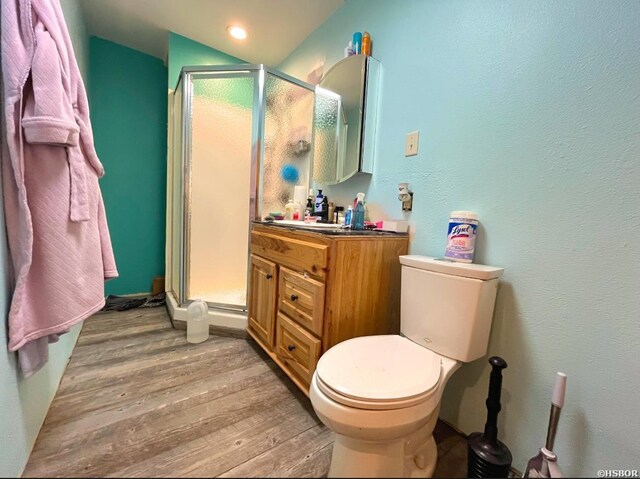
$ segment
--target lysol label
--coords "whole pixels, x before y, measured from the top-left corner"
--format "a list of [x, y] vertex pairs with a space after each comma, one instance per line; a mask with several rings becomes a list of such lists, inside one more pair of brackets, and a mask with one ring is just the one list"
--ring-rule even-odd
[[451, 218], [449, 222], [447, 244], [445, 253], [445, 257], [454, 260], [469, 262], [473, 260], [477, 230], [477, 221], [461, 218]]

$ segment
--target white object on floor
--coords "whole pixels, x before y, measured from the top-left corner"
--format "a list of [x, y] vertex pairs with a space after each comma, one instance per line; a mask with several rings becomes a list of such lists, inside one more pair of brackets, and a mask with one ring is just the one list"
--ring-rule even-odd
[[[245, 331], [248, 325], [247, 314], [245, 311], [230, 311], [213, 308], [209, 308], [207, 314], [207, 320], [210, 326], [221, 327], [241, 331]], [[167, 306], [168, 312], [172, 320], [186, 322], [188, 317], [187, 308], [188, 305], [179, 305], [173, 291], [167, 291]]]
[[206, 341], [209, 336], [209, 324], [207, 318], [208, 307], [206, 302], [200, 300], [196, 300], [189, 304], [187, 308], [187, 341], [190, 343], [200, 343]]
[[486, 354], [498, 282], [502, 269], [473, 264], [451, 263], [423, 256], [401, 256], [401, 335], [365, 336], [344, 341], [331, 348], [320, 358], [310, 386], [311, 402], [320, 420], [335, 433], [329, 477], [430, 477], [436, 469], [437, 453], [433, 432], [439, 411], [442, 394], [448, 380], [463, 362], [470, 362]]

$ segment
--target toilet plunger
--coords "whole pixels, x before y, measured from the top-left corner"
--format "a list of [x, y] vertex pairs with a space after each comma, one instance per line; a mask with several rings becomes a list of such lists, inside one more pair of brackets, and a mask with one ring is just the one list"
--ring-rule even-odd
[[497, 439], [497, 417], [501, 407], [500, 401], [502, 380], [502, 369], [507, 367], [506, 361], [500, 357], [494, 356], [489, 359], [492, 369], [490, 376], [489, 390], [486, 402], [487, 412], [487, 419], [483, 433], [478, 432], [470, 434], [467, 440], [468, 446], [468, 478], [508, 478], [512, 461], [512, 456], [507, 446]]

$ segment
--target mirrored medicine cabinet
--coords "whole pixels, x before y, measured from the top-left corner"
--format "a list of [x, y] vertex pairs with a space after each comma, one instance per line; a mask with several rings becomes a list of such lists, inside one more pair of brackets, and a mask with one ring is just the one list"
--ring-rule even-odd
[[354, 55], [340, 60], [325, 74], [316, 88], [313, 128], [313, 180], [323, 185], [334, 185], [345, 181], [358, 173], [372, 173], [373, 169], [380, 76], [380, 63], [373, 57], [361, 55]]

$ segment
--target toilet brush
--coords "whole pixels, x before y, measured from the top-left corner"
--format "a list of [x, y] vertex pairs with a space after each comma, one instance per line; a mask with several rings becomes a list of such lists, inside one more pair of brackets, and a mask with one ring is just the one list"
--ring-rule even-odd
[[[546, 477], [544, 451], [551, 452], [553, 451], [561, 410], [564, 404], [567, 377], [565, 373], [561, 372], [557, 372], [555, 383], [552, 396], [552, 401], [545, 447], [541, 449], [539, 453], [528, 461], [523, 477]], [[555, 472], [550, 469], [546, 472], [552, 474], [548, 477], [561, 477], [553, 475]], [[550, 463], [547, 459], [546, 463]]]
[[512, 456], [507, 446], [497, 439], [497, 417], [501, 407], [500, 401], [502, 380], [502, 369], [507, 368], [507, 363], [502, 358], [495, 356], [489, 359], [492, 369], [490, 376], [489, 390], [486, 402], [487, 412], [487, 419], [483, 433], [478, 432], [470, 434], [467, 440], [468, 446], [468, 478], [508, 478], [512, 461]]

